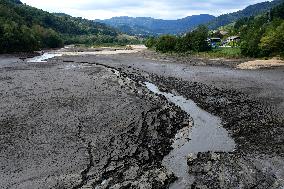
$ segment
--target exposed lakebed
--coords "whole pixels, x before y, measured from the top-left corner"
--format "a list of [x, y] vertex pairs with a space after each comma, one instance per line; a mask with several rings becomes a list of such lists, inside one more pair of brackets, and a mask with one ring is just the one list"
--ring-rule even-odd
[[[173, 189], [187, 188], [192, 184], [193, 180], [188, 173], [187, 156], [191, 153], [197, 154], [199, 152], [232, 152], [235, 148], [235, 144], [234, 140], [230, 136], [226, 129], [222, 128], [222, 123], [220, 118], [213, 115], [209, 113], [198, 107], [198, 106], [194, 101], [186, 99], [183, 96], [175, 95], [171, 93], [161, 92], [157, 86], [149, 82], [145, 82], [146, 87], [155, 94], [162, 95], [170, 102], [173, 103], [184, 111], [193, 119], [192, 123], [178, 132], [175, 137], [172, 145], [173, 149], [163, 160], [163, 164], [166, 168], [174, 173], [179, 179], [169, 187]], [[27, 60], [29, 62], [45, 62], [49, 59], [59, 56], [66, 55], [63, 53], [44, 53], [43, 55], [32, 58]], [[73, 65], [67, 65], [66, 68], [67, 69], [78, 67]], [[120, 74], [115, 72], [116, 76]]]
[[[193, 121], [192, 123], [178, 132], [173, 142], [173, 150], [163, 159], [163, 166], [172, 171], [179, 179], [169, 187], [172, 188], [187, 188], [187, 186], [192, 186], [192, 182], [194, 179], [188, 174], [189, 170], [187, 163], [187, 158], [189, 154], [196, 154], [199, 152], [205, 152], [209, 151], [214, 152], [229, 152], [234, 151], [235, 145], [234, 141], [230, 137], [227, 131], [222, 126], [222, 120], [218, 117], [211, 114], [199, 108], [194, 101], [186, 100], [191, 97], [186, 98], [178, 94], [186, 95], [177, 89], [173, 89], [174, 91], [168, 92], [161, 92], [158, 87], [151, 83], [146, 83], [147, 88], [154, 93], [165, 96], [167, 100], [173, 103], [189, 114]], [[66, 56], [63, 52], [63, 57], [57, 57], [62, 62], [67, 61], [59, 66], [61, 70], [63, 65], [65, 70], [76, 70], [82, 67], [90, 66], [87, 62], [93, 64], [94, 58], [99, 65], [105, 65], [112, 67], [114, 66], [111, 61], [104, 61], [108, 63], [102, 63], [96, 59], [103, 56], [95, 56], [85, 57], [84, 55], [80, 56]], [[165, 88], [172, 89], [170, 85], [163, 85]], [[232, 165], [236, 161], [233, 156], [232, 161]], [[122, 75], [116, 72], [114, 73], [120, 76]], [[158, 68], [158, 63], [154, 66]], [[250, 182], [254, 182], [252, 178]]]

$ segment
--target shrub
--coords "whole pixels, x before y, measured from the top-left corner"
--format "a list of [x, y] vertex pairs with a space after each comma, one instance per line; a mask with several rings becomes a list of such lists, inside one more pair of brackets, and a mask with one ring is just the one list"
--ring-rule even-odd
[[147, 48], [151, 48], [155, 46], [156, 46], [157, 41], [156, 40], [154, 37], [151, 37], [147, 39], [145, 43], [145, 45]]

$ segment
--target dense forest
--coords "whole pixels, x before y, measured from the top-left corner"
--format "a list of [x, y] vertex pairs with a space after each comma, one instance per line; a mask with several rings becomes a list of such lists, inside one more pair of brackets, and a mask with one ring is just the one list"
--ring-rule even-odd
[[63, 46], [63, 44], [79, 43], [86, 44], [126, 44], [137, 41], [135, 39], [122, 35], [117, 31], [103, 24], [80, 18], [75, 18], [65, 14], [52, 14], [30, 6], [23, 4], [18, 0], [0, 0], [0, 53], [31, 51], [43, 48], [54, 48]]
[[[241, 18], [234, 23], [224, 28], [229, 28], [229, 35], [240, 35], [241, 41], [236, 44], [237, 48], [240, 48], [241, 55], [251, 57], [259, 57], [280, 56], [284, 57], [284, 3], [283, 3], [265, 13], [263, 13], [257, 16]], [[157, 38], [152, 37], [145, 41], [146, 46], [150, 48], [154, 48], [158, 51], [163, 52], [177, 52], [181, 53], [188, 52], [203, 52], [205, 51], [210, 52], [212, 49], [211, 45], [206, 41], [210, 36], [211, 38], [209, 30], [206, 26], [199, 26], [198, 28], [190, 32], [183, 36], [164, 35]], [[218, 37], [217, 35], [212, 37]]]

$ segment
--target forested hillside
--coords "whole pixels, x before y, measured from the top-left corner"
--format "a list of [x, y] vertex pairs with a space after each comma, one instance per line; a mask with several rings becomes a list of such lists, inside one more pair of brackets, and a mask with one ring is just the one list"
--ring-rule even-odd
[[119, 33], [115, 30], [103, 24], [80, 18], [75, 18], [65, 14], [52, 14], [27, 5], [23, 4], [18, 0], [0, 0], [0, 53], [27, 51], [31, 51], [43, 48], [51, 48], [60, 47], [64, 44], [75, 43], [94, 44], [111, 43], [128, 42], [127, 38], [118, 37]]
[[256, 16], [258, 15], [266, 12], [278, 5], [279, 5], [284, 2], [284, 0], [276, 0], [269, 2], [270, 1], [255, 4], [248, 7], [242, 10], [232, 13], [222, 15], [216, 18], [208, 24], [209, 28], [212, 29], [216, 29], [222, 26], [224, 26], [231, 23], [236, 21], [239, 19], [247, 17]]
[[116, 28], [125, 33], [133, 35], [150, 35], [154, 36], [164, 34], [178, 34], [185, 33], [197, 27], [198, 25], [207, 23], [215, 18], [214, 16], [206, 14], [196, 15], [186, 17], [181, 19], [173, 20], [168, 20], [156, 19], [148, 17], [138, 17], [136, 18], [124, 16], [125, 17], [115, 17], [110, 19], [104, 20], [95, 20], [108, 25]]

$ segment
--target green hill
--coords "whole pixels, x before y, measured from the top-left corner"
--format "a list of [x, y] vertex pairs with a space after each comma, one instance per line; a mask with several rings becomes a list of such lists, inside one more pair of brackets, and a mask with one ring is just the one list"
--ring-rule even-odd
[[258, 15], [266, 12], [278, 5], [279, 5], [284, 2], [284, 0], [276, 0], [269, 2], [270, 1], [254, 4], [255, 5], [251, 5], [244, 9], [233, 13], [226, 14], [219, 16], [209, 23], [208, 25], [210, 29], [216, 29], [222, 26], [224, 26], [236, 21], [239, 19], [247, 17], [256, 16]]
[[90, 43], [88, 44], [111, 43], [118, 42], [120, 34], [114, 29], [109, 27], [104, 24], [80, 18], [76, 18], [65, 14], [52, 14], [47, 12], [24, 4], [17, 0], [0, 0], [0, 52], [2, 53], [37, 50], [41, 48], [51, 48], [60, 47], [64, 44], [75, 43]]
[[258, 57], [269, 56], [276, 56], [280, 55], [280, 56], [284, 57], [284, 3], [282, 3], [267, 12], [254, 17], [244, 18], [238, 20], [235, 24], [233, 30], [235, 34], [240, 34], [242, 41], [240, 45], [242, 54], [246, 56]]

